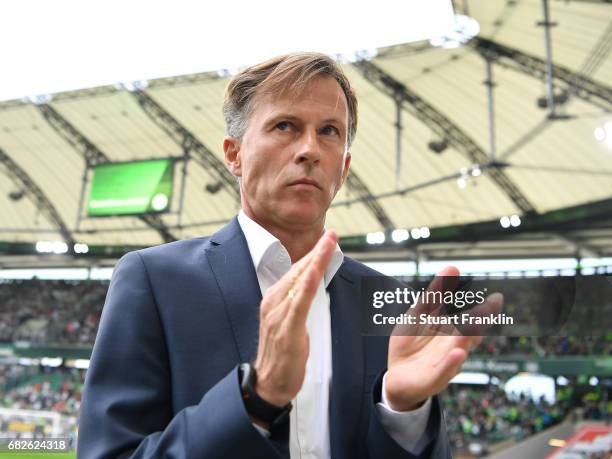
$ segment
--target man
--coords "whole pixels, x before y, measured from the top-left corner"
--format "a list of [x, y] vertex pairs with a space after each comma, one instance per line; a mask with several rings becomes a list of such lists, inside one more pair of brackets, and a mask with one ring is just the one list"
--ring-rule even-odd
[[[342, 255], [333, 232], [324, 230], [326, 211], [348, 175], [351, 157], [348, 149], [356, 133], [357, 102], [349, 83], [337, 64], [327, 56], [310, 52], [279, 57], [249, 68], [234, 77], [227, 89], [224, 111], [228, 134], [223, 143], [226, 163], [240, 183], [242, 209], [239, 215], [213, 236], [172, 243], [127, 254], [117, 265], [109, 290], [86, 381], [81, 412], [78, 456], [82, 458], [137, 457], [218, 458], [372, 458], [450, 457], [450, 452], [440, 404], [436, 396], [459, 370], [470, 349], [479, 342], [479, 337], [368, 337], [360, 335], [359, 286], [361, 276], [376, 275], [374, 271]], [[451, 267], [441, 274], [457, 275]]]

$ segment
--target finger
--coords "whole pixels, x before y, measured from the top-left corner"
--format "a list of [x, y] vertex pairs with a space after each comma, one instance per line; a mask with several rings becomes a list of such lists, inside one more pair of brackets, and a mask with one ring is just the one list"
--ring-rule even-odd
[[287, 298], [290, 290], [294, 289], [303, 273], [310, 265], [314, 257], [325, 243], [328, 238], [333, 238], [335, 248], [335, 243], [337, 239], [335, 232], [331, 231], [326, 231], [317, 242], [313, 249], [298, 261], [292, 265], [290, 269], [279, 281], [275, 286], [276, 288], [273, 293], [273, 298], [276, 300], [275, 303], [279, 304]]
[[442, 297], [446, 291], [454, 291], [458, 285], [460, 273], [456, 267], [452, 266], [447, 266], [438, 273], [430, 283], [424, 293], [424, 299], [419, 301], [414, 309], [417, 314], [425, 313], [431, 315], [439, 315], [442, 308], [442, 303], [435, 301], [426, 301], [431, 297], [435, 297], [431, 293], [440, 291]]
[[312, 255], [304, 271], [305, 273], [313, 265], [324, 272], [332, 257], [335, 250], [337, 240], [337, 236], [335, 232], [331, 230], [324, 233], [313, 250], [311, 251]]
[[443, 337], [446, 343], [446, 350], [443, 352], [448, 352], [454, 348], [461, 348], [469, 352], [474, 337], [461, 335], [462, 334], [457, 334], [447, 337]]
[[435, 385], [435, 393], [439, 393], [441, 391], [449, 384], [450, 380], [456, 376], [460, 371], [462, 365], [465, 361], [467, 359], [468, 353], [464, 348], [460, 347], [452, 348], [433, 369]]
[[467, 358], [472, 347], [478, 342], [476, 337], [454, 336], [447, 337], [437, 337], [438, 345], [436, 348], [436, 353], [438, 360], [433, 364], [431, 369], [433, 385], [435, 386], [435, 393], [442, 391], [453, 377], [457, 375], [461, 369], [461, 367]]
[[447, 266], [438, 273], [427, 287], [427, 291], [443, 291], [454, 290], [458, 283], [460, 274], [458, 268], [451, 266]]
[[324, 234], [310, 262], [300, 276], [297, 282], [293, 288], [295, 296], [290, 302], [289, 314], [287, 315], [288, 325], [291, 328], [305, 324], [309, 310], [319, 285], [327, 267], [335, 251], [337, 236], [331, 231]]
[[458, 341], [454, 347], [461, 348], [465, 350], [469, 355], [474, 349], [480, 345], [483, 339], [483, 336], [462, 336], [460, 341]]
[[[420, 323], [423, 316], [437, 317], [442, 315], [444, 304], [444, 294], [448, 291], [455, 291], [459, 283], [460, 277], [460, 272], [455, 266], [447, 266], [440, 271], [428, 285], [416, 306], [412, 308], [410, 313], [415, 315]], [[456, 324], [451, 321], [440, 320], [424, 324], [419, 326], [417, 333], [424, 336], [451, 336], [456, 334], [455, 331]], [[434, 294], [439, 291], [439, 295]]]
[[484, 302], [463, 312], [463, 314], [468, 314], [470, 322], [460, 325], [458, 328], [461, 334], [468, 336], [473, 336], [484, 335], [491, 326], [480, 322], [479, 318], [486, 317], [493, 315], [494, 316], [502, 312], [504, 298], [502, 294], [498, 292], [494, 292], [486, 297]]
[[[313, 264], [316, 265], [315, 271], [320, 271], [322, 276], [333, 255], [336, 245], [337, 237], [334, 231], [326, 231], [312, 250], [308, 253], [308, 258], [302, 266], [296, 272], [296, 276], [291, 278], [288, 284], [283, 285], [283, 289], [291, 301], [300, 289], [300, 285], [307, 279], [309, 270], [313, 270]], [[316, 292], [317, 283], [312, 293], [313, 297]], [[322, 256], [327, 259], [321, 259]]]

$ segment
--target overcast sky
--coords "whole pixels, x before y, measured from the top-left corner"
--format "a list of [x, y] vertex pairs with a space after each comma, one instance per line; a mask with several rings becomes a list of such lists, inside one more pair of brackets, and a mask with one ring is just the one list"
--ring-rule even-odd
[[274, 0], [217, 2], [178, 0], [169, 1], [113, 0], [3, 0], [0, 4], [2, 60], [0, 76], [0, 100], [12, 99], [109, 84], [222, 69], [235, 69], [284, 52], [302, 50], [349, 54], [359, 51], [442, 36], [453, 28], [452, 0], [378, 0], [374, 1], [314, 0], [295, 2]]

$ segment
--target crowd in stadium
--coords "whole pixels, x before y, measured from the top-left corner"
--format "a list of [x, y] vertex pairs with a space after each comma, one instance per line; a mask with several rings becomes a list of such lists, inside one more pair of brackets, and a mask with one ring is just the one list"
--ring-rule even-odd
[[1, 363], [0, 368], [0, 437], [11, 439], [66, 438], [69, 449], [74, 449], [76, 445], [78, 418], [85, 372], [75, 369]]
[[601, 388], [581, 392], [576, 390], [577, 385], [573, 384], [563, 387], [558, 387], [554, 404], [548, 403], [543, 399], [535, 400], [523, 394], [510, 396], [499, 386], [468, 386], [451, 384], [443, 396], [449, 438], [454, 451], [469, 451], [475, 444], [482, 453], [486, 453], [493, 444], [508, 440], [520, 440], [554, 425], [562, 421], [570, 414], [575, 417], [598, 421], [609, 420], [608, 410], [609, 404]]
[[[499, 386], [473, 386], [451, 385], [443, 396], [450, 441], [455, 451], [468, 451], [470, 447], [476, 445], [483, 451], [499, 441], [524, 438], [561, 421], [566, 416], [578, 408], [587, 419], [607, 419], [607, 404], [595, 395], [574, 397], [568, 392], [573, 387], [570, 383], [569, 389], [558, 391], [556, 403], [551, 404], [523, 396], [511, 399]], [[91, 346], [94, 341], [108, 287], [108, 281], [20, 280], [2, 282], [0, 290], [0, 342], [26, 341], [35, 344], [50, 344]], [[0, 365], [0, 407], [57, 412], [77, 420], [85, 371], [73, 369], [15, 365]], [[538, 358], [559, 356], [612, 355], [612, 335], [600, 337], [513, 337], [487, 336], [476, 353], [491, 356], [523, 355]]]
[[[0, 291], [0, 343], [23, 341], [39, 344], [93, 345], [109, 281], [87, 281], [35, 280], [2, 281]], [[565, 355], [612, 355], [612, 337], [577, 337], [520, 338], [512, 337], [487, 337], [477, 352], [493, 356], [513, 354], [541, 357]]]
[[25, 341], [37, 344], [56, 344], [91, 345], [94, 341], [102, 308], [109, 282], [87, 281], [41, 280], [29, 280], [3, 281], [0, 286], [0, 342], [10, 342]]
[[475, 353], [482, 353], [493, 356], [506, 355], [524, 355], [534, 357], [547, 357], [569, 355], [575, 355], [579, 356], [590, 355], [608, 355], [612, 354], [612, 336], [603, 336], [593, 337], [589, 336], [581, 337], [575, 337], [487, 337], [483, 342], [480, 349]]
[[493, 385], [486, 390], [480, 390], [451, 385], [445, 398], [445, 410], [448, 421], [447, 426], [451, 443], [456, 451], [467, 450], [471, 443], [492, 443], [513, 438], [520, 439], [559, 422], [566, 415], [567, 407], [564, 403], [557, 403], [549, 405], [543, 401], [536, 402], [522, 395], [515, 400], [511, 400], [503, 390]]
[[0, 406], [7, 408], [43, 411], [52, 411], [71, 416], [77, 416], [80, 405], [82, 388], [84, 381], [85, 371], [74, 369], [13, 365], [0, 365]]
[[[24, 341], [36, 344], [50, 344], [91, 346], [94, 341], [108, 287], [108, 281], [20, 280], [4, 281], [0, 286], [0, 343]], [[483, 452], [499, 441], [521, 439], [559, 422], [578, 407], [587, 419], [607, 419], [607, 405], [597, 396], [572, 397], [567, 391], [558, 391], [556, 403], [551, 404], [523, 396], [511, 399], [499, 386], [473, 386], [451, 385], [443, 397], [450, 440], [454, 451], [467, 451], [475, 445]], [[77, 421], [85, 372], [73, 369], [15, 365], [0, 365], [0, 407], [57, 412]], [[522, 355], [536, 358], [572, 355], [612, 355], [612, 336], [596, 337], [490, 337], [485, 338], [477, 353], [492, 356]]]
[[[582, 419], [608, 420], [608, 403], [602, 387], [581, 391], [576, 388], [581, 386], [575, 381], [566, 386], [557, 388], [555, 403], [550, 404], [542, 399], [534, 400], [524, 395], [510, 396], [499, 385], [480, 386], [451, 384], [442, 396], [450, 442], [456, 452], [467, 451], [476, 444], [484, 454], [493, 444], [507, 440], [520, 440], [562, 421], [568, 415], [576, 416], [579, 412]], [[56, 412], [71, 418], [76, 422], [80, 405], [82, 388], [86, 371], [74, 369], [0, 364], [0, 408], [6, 408]]]

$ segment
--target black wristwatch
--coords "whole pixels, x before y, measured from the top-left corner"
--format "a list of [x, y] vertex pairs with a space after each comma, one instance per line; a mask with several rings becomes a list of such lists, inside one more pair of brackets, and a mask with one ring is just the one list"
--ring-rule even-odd
[[256, 372], [252, 365], [248, 363], [242, 363], [239, 367], [242, 397], [247, 411], [250, 415], [264, 422], [268, 423], [271, 432], [276, 427], [282, 424], [287, 420], [292, 407], [291, 402], [284, 406], [280, 407], [274, 405], [259, 397], [254, 388], [256, 380]]

